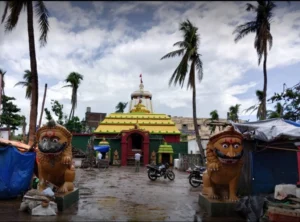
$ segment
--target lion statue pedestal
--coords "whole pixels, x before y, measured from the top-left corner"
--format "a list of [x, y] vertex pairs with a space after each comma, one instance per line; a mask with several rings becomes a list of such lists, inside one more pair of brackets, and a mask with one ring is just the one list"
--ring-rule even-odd
[[75, 168], [72, 161], [72, 144], [71, 146], [72, 135], [66, 128], [56, 123], [52, 120], [45, 125], [38, 129], [37, 134], [37, 140], [38, 144], [37, 155], [38, 175], [39, 179], [38, 189], [40, 192], [47, 188], [47, 184], [50, 183], [54, 185], [57, 189], [56, 196], [57, 209], [61, 211], [68, 207], [79, 200], [79, 192], [77, 188], [75, 188], [73, 183], [75, 179]]
[[239, 132], [235, 131], [233, 126], [229, 126], [225, 130], [214, 135], [210, 138], [206, 148], [207, 166], [207, 170], [203, 174], [203, 187], [202, 192], [199, 197], [199, 204], [204, 206], [207, 210], [210, 216], [231, 216], [236, 213], [234, 211], [235, 204], [238, 199], [236, 195], [239, 179], [243, 164], [242, 158], [243, 154], [243, 149], [242, 144], [243, 136]]

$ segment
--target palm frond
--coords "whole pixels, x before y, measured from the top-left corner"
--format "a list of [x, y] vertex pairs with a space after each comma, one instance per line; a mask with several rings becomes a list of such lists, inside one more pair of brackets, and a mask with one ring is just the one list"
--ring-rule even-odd
[[[248, 108], [244, 110], [243, 111], [243, 112], [248, 113], [250, 110], [251, 112], [250, 113], [250, 114], [256, 110], [257, 110], [258, 106], [257, 108], [257, 105], [252, 105], [254, 106], [251, 106]], [[251, 111], [251, 110], [252, 110], [253, 111]]]
[[22, 81], [19, 82], [14, 85], [14, 87], [20, 85], [23, 87], [28, 86], [28, 82]]
[[5, 7], [2, 17], [1, 23], [3, 23], [6, 17], [8, 9], [8, 5], [9, 3], [7, 0], [5, 3]]
[[49, 13], [43, 1], [37, 1], [35, 7], [35, 11], [38, 17], [39, 17], [38, 20], [40, 31], [40, 35], [39, 42], [40, 40], [40, 45], [43, 46], [47, 43], [47, 36], [49, 29], [49, 23], [48, 21]]
[[67, 85], [61, 87], [63, 88], [68, 87], [73, 87], [73, 85], [69, 84], [71, 85]]
[[8, 7], [10, 11], [9, 16], [8, 14], [7, 20], [5, 26], [5, 31], [11, 31], [15, 28], [19, 18], [20, 13], [25, 3], [26, 2], [20, 1], [9, 1], [8, 3]]
[[271, 50], [273, 43], [273, 38], [271, 34], [272, 33], [269, 33], [268, 38], [269, 46], [269, 50]]
[[176, 50], [169, 53], [162, 57], [161, 60], [163, 60], [163, 59], [177, 56], [181, 56], [184, 52], [184, 49], [178, 49], [180, 50]]
[[246, 11], [256, 11], [257, 9], [257, 7], [249, 3], [246, 4], [247, 8], [246, 6]]
[[198, 80], [201, 81], [202, 81], [203, 77], [203, 64], [200, 58], [200, 55], [198, 55], [195, 62], [198, 75], [196, 76], [198, 76]]
[[234, 29], [233, 34], [236, 34], [236, 36], [234, 40], [236, 42], [237, 42], [247, 35], [252, 32], [256, 32], [257, 28], [257, 23], [254, 21], [250, 21], [252, 22], [248, 22], [242, 25], [237, 26], [235, 30]]
[[173, 46], [177, 46], [177, 45], [181, 48], [190, 48], [191, 47], [190, 43], [189, 43], [185, 41], [180, 41], [175, 43], [174, 42]]
[[173, 82], [175, 86], [176, 85], [178, 84], [182, 87], [183, 87], [185, 79], [189, 65], [188, 64], [189, 54], [190, 53], [186, 52], [177, 68], [175, 70], [169, 81], [169, 87]]

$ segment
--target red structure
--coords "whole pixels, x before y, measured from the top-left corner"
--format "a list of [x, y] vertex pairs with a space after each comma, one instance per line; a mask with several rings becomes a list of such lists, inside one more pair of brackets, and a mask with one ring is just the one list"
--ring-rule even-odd
[[[141, 153], [143, 160], [144, 165], [148, 164], [149, 162], [149, 144], [150, 142], [149, 137], [149, 133], [150, 132], [137, 129], [134, 129], [130, 130], [125, 130], [122, 132], [121, 147], [122, 152], [121, 165], [126, 167], [127, 163], [127, 159], [134, 158], [134, 154], [138, 152]], [[135, 144], [133, 144], [133, 139], [134, 135], [136, 137], [140, 137], [141, 146], [140, 149], [136, 149]]]

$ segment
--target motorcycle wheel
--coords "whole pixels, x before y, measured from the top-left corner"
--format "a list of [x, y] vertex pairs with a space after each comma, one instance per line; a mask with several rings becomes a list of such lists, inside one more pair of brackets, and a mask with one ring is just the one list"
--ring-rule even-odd
[[157, 178], [158, 177], [154, 174], [156, 174], [154, 170], [149, 170], [148, 173], [148, 178], [153, 181], [155, 181]]
[[175, 179], [175, 175], [173, 171], [168, 171], [167, 174], [167, 176], [171, 181]]
[[192, 180], [195, 179], [199, 179], [197, 180], [201, 179], [195, 176], [197, 175], [194, 174], [189, 177], [189, 182], [192, 187], [196, 188], [200, 186], [201, 184], [201, 182], [197, 182]]

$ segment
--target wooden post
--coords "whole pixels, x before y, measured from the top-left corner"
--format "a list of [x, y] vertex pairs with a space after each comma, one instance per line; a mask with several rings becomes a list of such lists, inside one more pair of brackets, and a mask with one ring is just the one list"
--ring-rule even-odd
[[38, 128], [40, 128], [43, 115], [44, 111], [43, 113], [45, 101], [47, 89], [47, 84], [45, 84], [44, 95], [42, 105], [40, 117]]

